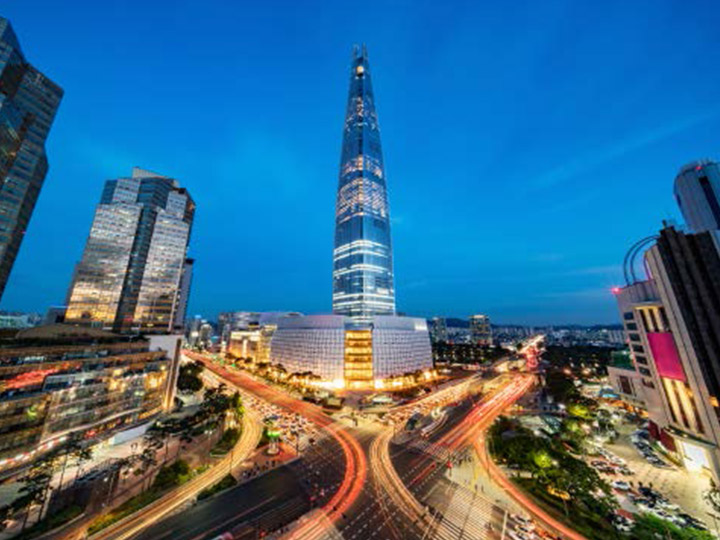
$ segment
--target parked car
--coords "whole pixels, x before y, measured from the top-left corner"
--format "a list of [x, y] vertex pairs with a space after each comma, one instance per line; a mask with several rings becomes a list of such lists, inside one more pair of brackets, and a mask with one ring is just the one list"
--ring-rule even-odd
[[628, 483], [624, 481], [617, 480], [612, 482], [612, 487], [618, 490], [623, 491], [628, 491], [631, 489], [629, 484]]

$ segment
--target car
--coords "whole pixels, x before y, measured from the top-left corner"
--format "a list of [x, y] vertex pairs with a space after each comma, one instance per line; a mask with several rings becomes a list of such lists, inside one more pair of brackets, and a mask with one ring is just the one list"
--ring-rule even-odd
[[528, 530], [535, 530], [535, 523], [530, 519], [518, 514], [512, 514], [511, 517], [515, 522], [523, 527]]
[[617, 480], [612, 482], [612, 487], [618, 490], [623, 491], [628, 491], [632, 488], [630, 486], [627, 482], [623, 481]]
[[631, 520], [624, 516], [616, 514], [613, 518], [613, 526], [620, 532], [627, 533], [631, 532], [633, 527], [633, 523]]
[[679, 522], [678, 525], [685, 527], [691, 527], [700, 530], [707, 531], [708, 529], [704, 522], [686, 513], [681, 512], [676, 515]]

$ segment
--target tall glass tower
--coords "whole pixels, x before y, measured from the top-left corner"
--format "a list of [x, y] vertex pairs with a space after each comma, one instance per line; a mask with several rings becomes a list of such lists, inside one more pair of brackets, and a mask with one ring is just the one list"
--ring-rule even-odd
[[17, 38], [8, 20], [0, 16], [0, 297], [2, 295], [26, 231], [48, 169], [45, 143], [63, 95], [63, 90], [29, 63], [22, 52]]
[[195, 204], [186, 189], [181, 188], [177, 180], [135, 167], [131, 177], [107, 180], [90, 232], [82, 258], [76, 267], [65, 320], [69, 323], [100, 327], [120, 332], [170, 333], [177, 325], [181, 326], [179, 310], [183, 309], [189, 285], [183, 287], [183, 274], [191, 271], [192, 265], [187, 262], [186, 256], [194, 216]]
[[350, 85], [345, 118], [336, 207], [336, 222], [333, 261], [333, 313], [349, 316], [358, 323], [370, 322], [373, 315], [395, 315], [395, 302], [389, 210], [379, 128], [366, 48], [355, 46], [351, 66]]

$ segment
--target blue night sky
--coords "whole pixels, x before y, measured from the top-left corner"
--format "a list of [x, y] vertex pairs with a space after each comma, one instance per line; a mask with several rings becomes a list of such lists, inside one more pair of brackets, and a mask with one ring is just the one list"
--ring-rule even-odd
[[671, 193], [674, 175], [682, 164], [700, 157], [720, 158], [720, 60], [719, 3], [646, 1], [424, 2], [194, 1], [4, 0], [0, 14], [11, 20], [28, 59], [65, 89], [65, 97], [48, 140], [50, 170], [2, 303], [3, 309], [44, 311], [49, 304], [62, 304], [75, 262], [80, 258], [104, 180], [129, 174], [135, 164], [176, 178], [189, 189], [198, 205], [190, 252], [197, 260], [189, 315], [213, 316], [221, 310], [297, 310], [309, 313], [330, 311], [334, 203], [352, 43], [367, 42], [381, 126], [392, 215], [398, 309], [409, 314], [460, 316], [482, 311], [501, 323], [601, 323], [618, 321], [609, 287], [621, 282], [621, 261], [630, 244], [660, 228], [662, 219], [680, 219]]

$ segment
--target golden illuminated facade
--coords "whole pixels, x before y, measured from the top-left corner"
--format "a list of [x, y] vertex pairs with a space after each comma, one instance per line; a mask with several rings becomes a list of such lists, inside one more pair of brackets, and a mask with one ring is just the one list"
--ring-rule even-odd
[[344, 374], [345, 386], [350, 389], [359, 389], [372, 388], [373, 384], [373, 363], [372, 330], [368, 329], [358, 329], [356, 330], [347, 330], [345, 334], [344, 367]]
[[186, 258], [195, 206], [188, 193], [173, 179], [135, 168], [131, 177], [108, 181], [97, 209], [82, 259], [76, 269], [66, 316], [67, 322], [121, 331], [139, 331], [151, 333], [167, 333], [183, 325], [189, 282], [184, 275], [193, 269]]
[[114, 334], [97, 329], [63, 325], [52, 325], [13, 332], [0, 338], [0, 472], [20, 466], [67, 439], [69, 434], [77, 434], [83, 439], [92, 440], [135, 425], [157, 414], [172, 404], [175, 366], [165, 351], [155, 350], [148, 340]]

